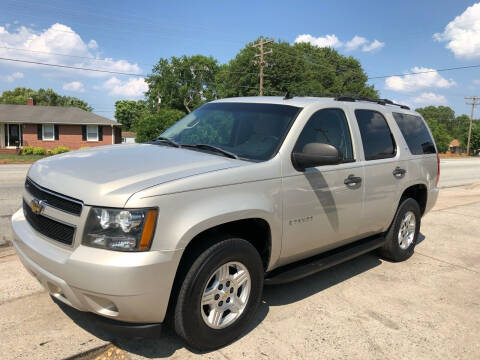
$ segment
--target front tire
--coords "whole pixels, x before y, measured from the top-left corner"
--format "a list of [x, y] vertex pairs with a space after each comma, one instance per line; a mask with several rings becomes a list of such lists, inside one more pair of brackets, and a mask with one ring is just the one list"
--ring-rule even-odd
[[190, 347], [203, 351], [213, 350], [224, 346], [236, 339], [245, 331], [256, 311], [262, 296], [264, 272], [261, 258], [257, 250], [247, 241], [243, 239], [226, 237], [203, 252], [193, 263], [188, 271], [180, 289], [175, 308], [174, 319], [174, 327], [176, 332]]
[[419, 204], [413, 198], [407, 198], [402, 201], [398, 208], [397, 212], [390, 228], [385, 237], [385, 243], [379, 250], [381, 256], [390, 260], [399, 262], [406, 260], [413, 255], [415, 246], [417, 242], [420, 228], [421, 218], [421, 213]]

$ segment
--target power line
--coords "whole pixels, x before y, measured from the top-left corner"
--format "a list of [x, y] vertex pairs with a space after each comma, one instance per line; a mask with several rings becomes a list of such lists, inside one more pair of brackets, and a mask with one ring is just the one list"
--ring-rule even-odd
[[472, 96], [468, 97], [465, 97], [466, 100], [472, 100], [472, 102], [466, 104], [472, 106], [470, 119], [469, 126], [468, 134], [467, 147], [467, 155], [470, 155], [470, 145], [471, 137], [472, 125], [474, 114], [475, 106], [480, 104], [477, 100], [480, 100], [480, 96]]
[[[81, 9], [74, 9], [70, 8], [71, 4], [69, 4], [69, 8], [55, 6], [50, 4], [42, 3], [36, 3], [37, 6], [58, 10], [57, 14], [70, 16], [77, 18], [79, 13], [83, 13], [92, 16], [100, 17], [109, 20], [114, 20], [114, 22], [110, 21], [110, 25], [115, 22], [124, 24], [129, 23], [132, 25], [137, 26], [137, 24], [146, 25], [151, 25], [157, 27], [160, 23], [149, 18], [136, 15], [132, 13], [123, 13], [128, 17], [120, 17], [114, 13], [110, 12], [105, 12], [104, 14], [100, 14], [97, 7], [89, 7], [82, 4]], [[216, 30], [213, 30], [211, 26], [206, 25], [204, 26], [195, 24], [191, 24], [168, 22], [162, 20], [161, 25], [174, 29], [190, 29], [197, 32], [199, 31], [203, 31], [217, 34]], [[29, 6], [31, 2], [26, 2], [19, 0], [15, 0], [15, 2], [8, 5], [11, 9], [18, 10], [29, 10], [24, 6], [16, 6], [19, 2]], [[93, 26], [92, 24], [78, 23], [79, 24]], [[86, 11], [84, 10], [89, 8], [93, 11]], [[221, 40], [224, 41], [232, 41], [231, 40]], [[138, 20], [134, 20], [135, 16]], [[106, 23], [104, 19], [102, 23]], [[223, 30], [222, 33], [226, 33]]]
[[39, 65], [46, 66], [64, 68], [78, 70], [97, 72], [105, 73], [122, 75], [135, 76], [145, 77], [147, 75], [141, 74], [129, 73], [105, 70], [90, 68], [86, 68], [82, 67], [72, 66], [57, 64], [46, 63], [40, 62], [17, 59], [0, 57], [0, 60], [24, 63]]
[[[14, 48], [12, 47], [0, 46], [0, 49], [4, 49], [18, 51], [37, 53], [52, 55], [67, 57], [72, 58], [77, 58], [89, 60], [94, 61], [101, 61], [106, 62], [110, 64], [115, 61], [119, 61], [120, 60], [108, 59], [101, 59], [85, 56], [73, 55], [57, 53], [36, 50], [26, 49]], [[245, 74], [258, 75], [258, 73], [247, 72], [241, 71], [236, 71], [224, 70], [222, 69], [217, 72], [232, 73], [238, 73]], [[120, 59], [126, 61], [127, 61], [133, 64], [138, 64], [142, 65], [155, 66], [154, 64], [147, 63], [143, 63], [127, 59]], [[199, 69], [193, 68], [192, 71], [209, 71], [212, 70], [207, 68], [205, 69]]]
[[[60, 64], [55, 64], [35, 61], [2, 57], [0, 57], [0, 60], [7, 61], [31, 64], [54, 67], [96, 72], [132, 76], [137, 76], [144, 77], [148, 75], [143, 74], [131, 73], [99, 69], [93, 68], [89, 68], [77, 66], [72, 66]], [[367, 78], [368, 80], [386, 78], [393, 76], [401, 77], [411, 75], [416, 75], [435, 72], [443, 72], [448, 71], [469, 69], [476, 68], [480, 68], [480, 64], [474, 65], [448, 68], [434, 69], [424, 71], [399, 74], [386, 75], [369, 77]], [[236, 71], [220, 70], [220, 72], [239, 73], [245, 74], [258, 75], [255, 73]], [[261, 66], [260, 70], [261, 84], [263, 86], [263, 67]], [[192, 71], [210, 71], [210, 69], [192, 69]], [[270, 51], [266, 52], [263, 52], [263, 56], [271, 52]], [[264, 44], [268, 42], [264, 42]]]
[[[100, 59], [92, 57], [76, 55], [72, 55], [59, 53], [50, 52], [37, 50], [25, 49], [10, 47], [4, 46], [0, 46], [1, 49], [26, 52], [37, 53], [51, 55], [66, 57], [73, 58], [85, 59], [93, 61], [99, 61], [108, 62], [110, 63], [116, 60], [111, 59], [111, 60], [104, 58], [105, 59]], [[132, 63], [133, 63], [150, 66], [154, 66], [154, 64], [145, 63], [141, 63], [136, 61], [132, 61], [127, 59], [121, 59]]]
[[380, 79], [395, 76], [401, 77], [409, 75], [416, 75], [435, 72], [443, 72], [448, 71], [465, 69], [476, 68], [480, 68], [480, 65], [472, 65], [468, 66], [454, 67], [450, 68], [434, 69], [417, 72], [413, 72], [401, 74], [385, 75], [378, 76], [368, 77], [368, 80], [375, 79]]

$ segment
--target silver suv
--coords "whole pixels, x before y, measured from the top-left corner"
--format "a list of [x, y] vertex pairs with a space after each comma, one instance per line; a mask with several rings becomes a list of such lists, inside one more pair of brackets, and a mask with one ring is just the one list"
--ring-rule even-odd
[[263, 284], [278, 284], [298, 279], [375, 249], [384, 257], [394, 261], [404, 261], [412, 255], [418, 238], [421, 217], [434, 206], [438, 195], [439, 165], [436, 147], [429, 129], [419, 114], [391, 101], [345, 97], [331, 98], [254, 97], [223, 99], [206, 104], [179, 121], [150, 143], [106, 146], [67, 153], [40, 160], [30, 167], [23, 194], [23, 207], [13, 215], [14, 245], [25, 266], [54, 298], [79, 310], [96, 314], [95, 318], [124, 326], [157, 327], [169, 317], [176, 332], [193, 348], [209, 350], [226, 345], [241, 335], [254, 315], [261, 298]]

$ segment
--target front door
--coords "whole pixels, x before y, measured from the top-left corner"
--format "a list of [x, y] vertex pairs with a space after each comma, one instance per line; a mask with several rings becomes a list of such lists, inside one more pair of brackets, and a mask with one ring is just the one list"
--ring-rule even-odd
[[[363, 192], [363, 166], [355, 157], [352, 144], [350, 128], [344, 111], [336, 108], [319, 110], [311, 116], [301, 133], [295, 145], [294, 151], [301, 151], [307, 143], [327, 143], [335, 146], [342, 152], [344, 161], [337, 165], [329, 165], [310, 168], [303, 171], [290, 170], [283, 176], [284, 208], [284, 240], [282, 252], [282, 261], [288, 262], [342, 245], [360, 237], [358, 229], [362, 214]], [[357, 180], [348, 182], [348, 178]]]
[[19, 124], [8, 124], [7, 127], [7, 146], [12, 147], [18, 147], [22, 145], [21, 142], [22, 142], [21, 129]]

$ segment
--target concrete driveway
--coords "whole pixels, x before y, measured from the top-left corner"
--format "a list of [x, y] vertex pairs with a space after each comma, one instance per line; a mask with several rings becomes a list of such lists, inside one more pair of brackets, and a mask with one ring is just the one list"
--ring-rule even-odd
[[[379, 259], [375, 254], [368, 254], [305, 279], [289, 284], [265, 288], [263, 301], [251, 328], [240, 340], [221, 350], [205, 354], [191, 353], [171, 331], [150, 339], [125, 339], [97, 328], [86, 315], [54, 303], [38, 284], [24, 269], [11, 249], [6, 247], [0, 253], [0, 334], [0, 353], [3, 359], [53, 359], [66, 358], [83, 353], [82, 358], [111, 355], [111, 358], [158, 358], [171, 357], [177, 359], [203, 358], [210, 359], [316, 359], [321, 358], [388, 359], [420, 359], [443, 358], [477, 359], [480, 352], [480, 230], [480, 171], [476, 184], [442, 189], [436, 208], [423, 218], [421, 240], [412, 259], [402, 263], [393, 263]], [[442, 177], [449, 170], [447, 165], [442, 167]], [[465, 182], [472, 183], [470, 177]]]

